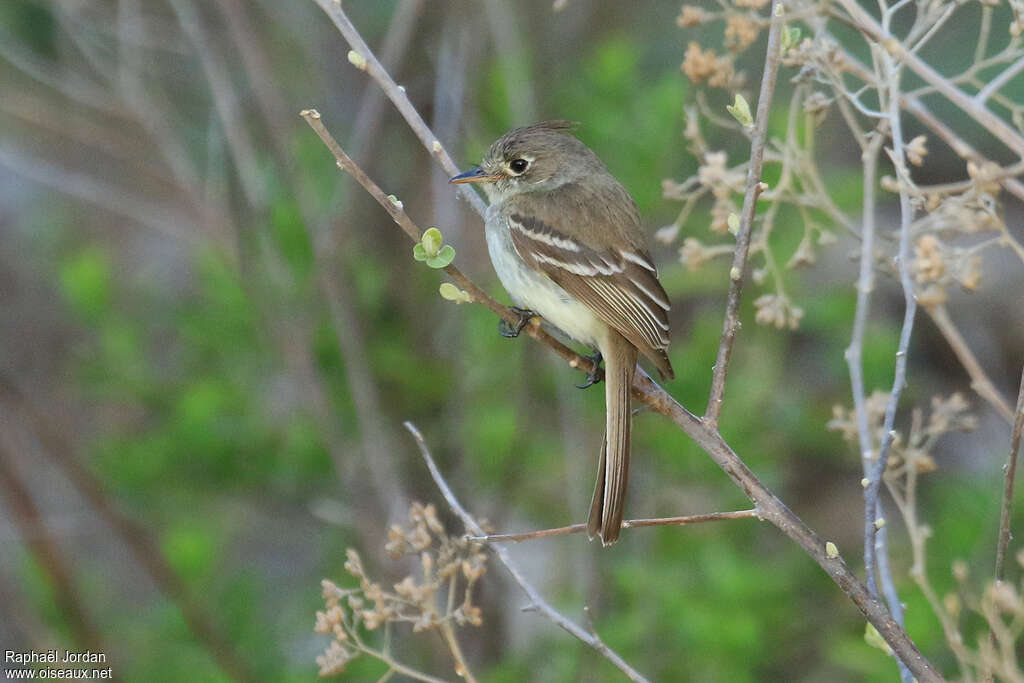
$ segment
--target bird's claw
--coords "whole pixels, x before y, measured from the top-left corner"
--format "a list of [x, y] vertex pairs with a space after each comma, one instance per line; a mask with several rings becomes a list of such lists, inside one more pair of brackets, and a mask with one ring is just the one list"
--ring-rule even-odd
[[575, 385], [580, 389], [585, 389], [601, 381], [603, 375], [601, 365], [603, 358], [600, 351], [596, 351], [593, 355], [583, 356], [592, 363], [591, 369], [587, 371], [585, 383], [581, 385]]
[[524, 309], [513, 306], [509, 308], [520, 318], [516, 323], [510, 323], [503, 319], [499, 321], [498, 331], [503, 337], [510, 338], [518, 337], [523, 328], [533, 318], [537, 316], [536, 312], [528, 309]]

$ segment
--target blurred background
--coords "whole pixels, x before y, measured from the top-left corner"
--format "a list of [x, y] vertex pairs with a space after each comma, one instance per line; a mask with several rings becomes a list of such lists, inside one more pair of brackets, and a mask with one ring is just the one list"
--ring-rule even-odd
[[[311, 680], [328, 639], [312, 630], [323, 576], [351, 586], [343, 567], [345, 547], [358, 548], [371, 574], [388, 586], [410, 570], [384, 554], [388, 523], [403, 521], [411, 501], [434, 502], [454, 535], [459, 533], [401, 422], [417, 424], [462, 503], [505, 533], [562, 525], [586, 518], [603, 418], [603, 390], [577, 391], [581, 376], [535, 342], [500, 338], [495, 317], [480, 306], [456, 306], [438, 296], [439, 274], [412, 260], [410, 244], [378, 206], [344, 174], [297, 112], [315, 106], [337, 139], [422, 227], [439, 226], [464, 272], [506, 302], [487, 257], [481, 225], [373, 82], [346, 59], [349, 47], [315, 2], [256, 0], [6, 0], [0, 7], [0, 398], [0, 645], [4, 650], [89, 649], [103, 652], [122, 681]], [[682, 137], [693, 87], [679, 69], [688, 38], [676, 25], [679, 3], [530, 2], [382, 0], [345, 3], [353, 21], [457, 161], [467, 167], [507, 128], [551, 117], [580, 121], [579, 134], [635, 196], [650, 234], [675, 219], [680, 204], [662, 198], [662, 179], [682, 180], [698, 168]], [[812, 561], [769, 525], [739, 519], [718, 524], [630, 531], [609, 550], [576, 535], [511, 546], [532, 581], [561, 611], [578, 621], [586, 604], [603, 639], [653, 681], [894, 680], [893, 660], [865, 643], [863, 618]], [[855, 301], [856, 241], [841, 235], [811, 268], [786, 272], [788, 294], [805, 312], [797, 331], [753, 324], [757, 286], [748, 290], [722, 418], [724, 436], [769, 487], [855, 565], [861, 548], [861, 472], [857, 452], [827, 427], [834, 406], [851, 404], [845, 360]], [[928, 567], [940, 595], [954, 588], [951, 565], [961, 558], [979, 587], [991, 574], [1009, 427], [970, 388], [970, 380], [933, 324], [921, 314], [913, 336], [906, 404], [927, 406], [931, 396], [965, 392], [979, 428], [938, 442], [938, 469], [922, 482], [920, 514], [933, 528]], [[473, 671], [487, 681], [619, 680], [620, 672], [551, 623], [520, 610], [526, 599], [493, 562], [477, 589], [484, 624], [459, 630]], [[695, 445], [660, 416], [642, 413], [635, 418], [630, 517], [684, 515], [749, 507], [742, 494]], [[674, 245], [651, 243], [673, 306], [672, 395], [696, 412], [703, 411], [720, 332], [729, 267], [723, 260], [688, 273]], [[1002, 395], [1012, 402], [1024, 357], [1024, 269], [1011, 253], [988, 253], [979, 292], [950, 294], [950, 313]], [[881, 275], [864, 355], [868, 390], [888, 391], [903, 306], [897, 281]], [[938, 622], [909, 578], [907, 539], [893, 513], [888, 534], [911, 636], [941, 669], [954, 668]], [[837, 123], [825, 121], [818, 156], [838, 206], [857, 217], [861, 200], [859, 151]], [[444, 678], [454, 678], [447, 653], [437, 636], [396, 629], [390, 646], [398, 659]], [[747, 140], [708, 129], [705, 136], [735, 163], [750, 152]], [[377, 680], [386, 667], [365, 656], [349, 664], [343, 680]], [[961, 179], [964, 169], [948, 154], [949, 166], [931, 165], [929, 182]], [[790, 76], [783, 70], [773, 131], [784, 130]], [[682, 235], [707, 235], [710, 217], [703, 206], [682, 226]], [[791, 252], [802, 236], [779, 221], [778, 248]], [[1006, 207], [1010, 230], [1023, 240], [1018, 205]], [[749, 51], [759, 75], [760, 42]]]

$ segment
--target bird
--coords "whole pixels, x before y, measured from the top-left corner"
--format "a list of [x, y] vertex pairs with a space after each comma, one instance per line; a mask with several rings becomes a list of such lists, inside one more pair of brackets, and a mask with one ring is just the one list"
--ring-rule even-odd
[[490, 259], [520, 318], [517, 325], [502, 324], [504, 336], [516, 336], [527, 322], [537, 316], [572, 339], [595, 350], [594, 367], [581, 389], [598, 381], [597, 365], [604, 359], [606, 423], [587, 529], [591, 539], [599, 537], [605, 547], [619, 538], [624, 512], [630, 460], [631, 407], [630, 393], [640, 353], [656, 366], [663, 380], [675, 378], [668, 354], [670, 300], [659, 280], [634, 199], [591, 149], [573, 134], [574, 122], [554, 120], [511, 129], [491, 145], [479, 165], [450, 179], [450, 183], [480, 183], [490, 200], [485, 216], [485, 233]]

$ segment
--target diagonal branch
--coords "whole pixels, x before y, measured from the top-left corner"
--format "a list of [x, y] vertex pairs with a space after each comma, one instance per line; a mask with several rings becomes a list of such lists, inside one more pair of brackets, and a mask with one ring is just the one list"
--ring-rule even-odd
[[971, 379], [971, 386], [974, 391], [991, 405], [1007, 422], [1012, 424], [1015, 413], [988, 376], [968, 344], [951, 318], [944, 304], [939, 304], [925, 307], [926, 311], [947, 341]]
[[[595, 632], [587, 630], [565, 617], [551, 606], [526, 579], [505, 548], [500, 546], [490, 546], [493, 551], [531, 601], [531, 607], [584, 643], [595, 649], [624, 673], [633, 681], [642, 682], [647, 680], [630, 666], [613, 650], [606, 645]], [[414, 438], [433, 479], [450, 507], [462, 521], [468, 533], [483, 537], [485, 532], [460, 503], [443, 477], [432, 457], [422, 435], [413, 423], [406, 421], [404, 425]]]
[[[349, 44], [353, 51], [365, 61], [364, 70], [379, 83], [384, 92], [403, 116], [422, 143], [437, 159], [449, 176], [455, 175], [460, 171], [441, 143], [434, 135], [410, 101], [404, 89], [395, 83], [365, 42], [342, 8], [341, 3], [334, 0], [314, 0], [329, 17]], [[460, 185], [457, 189], [477, 212], [483, 216], [487, 206], [476, 192], [466, 185]]]
[[751, 135], [751, 155], [747, 170], [745, 191], [732, 267], [730, 271], [730, 283], [722, 335], [713, 372], [712, 384], [704, 418], [711, 426], [717, 426], [722, 406], [727, 370], [736, 335], [740, 326], [739, 311], [744, 280], [743, 275], [748, 257], [753, 223], [758, 197], [765, 188], [761, 181], [765, 145], [767, 141], [767, 129], [781, 55], [781, 40], [783, 5], [777, 0], [773, 0], [771, 7], [772, 19], [768, 35], [765, 61], [757, 107], [755, 126]]
[[[423, 232], [407, 215], [399, 202], [392, 200], [347, 154], [322, 124], [320, 114], [316, 110], [308, 109], [299, 113], [314, 130], [335, 157], [339, 168], [349, 173], [391, 216], [413, 242], [419, 242]], [[520, 320], [519, 315], [495, 300], [469, 279], [453, 264], [443, 269], [462, 289], [469, 293], [473, 301], [483, 305], [507, 322], [514, 325]], [[522, 329], [529, 335], [552, 348], [574, 368], [596, 371], [600, 370], [592, 360], [581, 356], [536, 325], [528, 325]]]

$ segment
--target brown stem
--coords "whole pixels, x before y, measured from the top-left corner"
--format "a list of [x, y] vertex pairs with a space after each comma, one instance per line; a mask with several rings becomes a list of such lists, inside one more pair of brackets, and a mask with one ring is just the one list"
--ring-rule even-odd
[[1006, 550], [1011, 537], [1011, 518], [1016, 466], [1024, 429], [1024, 371], [1022, 371], [1020, 387], [1016, 407], [1011, 439], [1011, 445], [1007, 464], [1005, 468], [1005, 482], [1000, 521], [995, 567], [995, 578], [998, 583], [1004, 579], [1004, 565]]
[[770, 522], [797, 544], [815, 561], [860, 610], [892, 648], [895, 654], [914, 674], [919, 681], [943, 681], [942, 677], [922, 655], [902, 627], [893, 618], [886, 606], [870, 594], [865, 586], [849, 568], [840, 556], [830, 557], [822, 540], [780, 500], [766, 488], [726, 442], [717, 429], [689, 412], [650, 378], [642, 369], [638, 369], [633, 385], [633, 396], [676, 424], [701, 447], [747, 496], [756, 506], [762, 518]]
[[[318, 111], [308, 108], [299, 113], [315, 131], [335, 157], [338, 167], [349, 173], [391, 216], [413, 242], [419, 242], [423, 233], [398, 204], [390, 199], [378, 185], [349, 157], [323, 125]], [[443, 269], [462, 289], [469, 293], [473, 301], [483, 305], [510, 324], [519, 322], [519, 315], [496, 301], [469, 279], [453, 264]], [[576, 353], [536, 325], [530, 324], [523, 328], [523, 332], [549, 346], [573, 367], [585, 370], [601, 370], [591, 360]]]
[[751, 153], [747, 173], [745, 191], [732, 267], [730, 271], [730, 283], [722, 335], [713, 372], [712, 385], [704, 418], [710, 425], [717, 426], [722, 407], [727, 370], [736, 335], [740, 326], [739, 311], [743, 286], [743, 275], [748, 258], [753, 222], [758, 198], [764, 188], [761, 178], [771, 102], [777, 80], [778, 69], [781, 55], [782, 5], [778, 0], [773, 0], [771, 7], [772, 22], [769, 29], [765, 61], [757, 107], [755, 126], [751, 134]]
[[[698, 515], [661, 518], [628, 520], [623, 521], [622, 528], [634, 528], [658, 526], [681, 526], [700, 523], [757, 517], [758, 513], [756, 509], [738, 511], [714, 513]], [[518, 542], [548, 537], [579, 533], [587, 530], [587, 524], [580, 523], [567, 526], [552, 528], [517, 534], [495, 534], [480, 536], [467, 536], [467, 540], [479, 542]]]
[[455, 673], [469, 683], [476, 683], [477, 680], [468, 667], [466, 660], [459, 643], [454, 630], [450, 621], [446, 620], [441, 623], [440, 629], [455, 662]]
[[[314, 0], [329, 17], [355, 52], [365, 60], [365, 70], [378, 83], [424, 145], [438, 160], [450, 176], [457, 175], [459, 169], [409, 100], [404, 89], [397, 85], [377, 59], [345, 13], [340, 2], [333, 0]], [[457, 189], [476, 211], [482, 215], [486, 208], [482, 199], [467, 185], [460, 185]]]
[[950, 317], [944, 304], [926, 307], [926, 311], [947, 341], [967, 372], [971, 379], [971, 385], [975, 392], [990, 404], [1008, 423], [1012, 423], [1014, 416], [1014, 412], [989, 378], [964, 338]]

